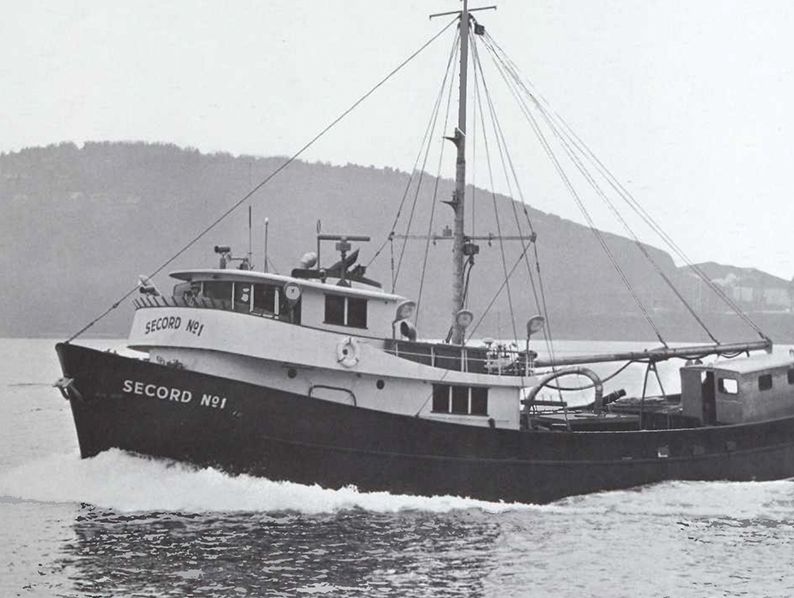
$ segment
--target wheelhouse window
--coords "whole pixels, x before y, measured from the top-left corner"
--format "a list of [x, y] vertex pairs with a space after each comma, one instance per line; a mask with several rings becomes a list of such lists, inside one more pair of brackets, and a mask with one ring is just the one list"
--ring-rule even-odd
[[228, 305], [231, 303], [233, 295], [233, 283], [229, 281], [204, 281], [202, 291], [203, 296], [215, 302], [219, 302], [223, 305]]
[[788, 369], [787, 374], [788, 384], [794, 384], [794, 369]]
[[236, 282], [234, 285], [234, 309], [237, 311], [249, 312], [251, 309], [252, 289], [252, 285], [248, 283]]
[[325, 313], [324, 322], [327, 324], [360, 328], [367, 328], [367, 300], [365, 299], [334, 294], [325, 294]]
[[759, 375], [758, 382], [758, 386], [761, 391], [772, 389], [773, 386], [772, 375], [770, 374]]
[[363, 328], [367, 328], [367, 300], [359, 298], [347, 297], [347, 325], [352, 327]]
[[345, 297], [338, 295], [325, 295], [325, 323], [337, 325], [345, 325]]
[[253, 304], [252, 311], [258, 314], [279, 315], [278, 307], [279, 303], [278, 299], [279, 289], [277, 285], [261, 284], [258, 283], [254, 285], [253, 296]]
[[201, 293], [201, 282], [184, 282], [175, 285], [173, 289], [172, 295], [175, 300], [188, 304], [192, 304]]
[[480, 415], [484, 416], [488, 414], [488, 387], [473, 387], [454, 385], [433, 384], [432, 412], [437, 413], [447, 413], [463, 415]]
[[470, 404], [470, 413], [473, 415], [487, 415], [488, 411], [487, 407], [488, 399], [488, 389], [483, 387], [471, 387], [470, 392], [471, 401]]
[[469, 414], [469, 388], [461, 386], [452, 386], [452, 395], [451, 397], [452, 401], [451, 412], [455, 414]]
[[432, 412], [441, 412], [445, 413], [449, 412], [449, 403], [450, 387], [447, 385], [434, 384], [433, 387], [433, 397]]
[[723, 394], [735, 395], [738, 394], [738, 381], [734, 379], [730, 378], [720, 378], [718, 382], [718, 390]]

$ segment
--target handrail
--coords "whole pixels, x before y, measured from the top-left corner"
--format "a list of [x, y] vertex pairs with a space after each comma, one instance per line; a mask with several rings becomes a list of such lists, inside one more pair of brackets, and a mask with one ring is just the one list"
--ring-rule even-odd
[[215, 300], [210, 297], [200, 296], [194, 297], [189, 300], [172, 296], [168, 297], [162, 296], [147, 296], [132, 300], [136, 310], [141, 309], [167, 307], [180, 307], [229, 311], [240, 313], [245, 313], [250, 315], [272, 319], [280, 319], [277, 314], [260, 311], [248, 311], [242, 312], [234, 309], [234, 305], [231, 301], [219, 300]]
[[524, 351], [502, 347], [495, 348], [462, 346], [443, 343], [401, 341], [386, 339], [385, 351], [400, 358], [434, 367], [456, 371], [497, 375], [524, 376], [531, 374], [533, 352], [528, 360]]
[[[641, 351], [631, 351], [607, 354], [584, 355], [558, 358], [553, 360], [540, 358], [534, 353], [505, 347], [473, 347], [440, 343], [393, 340], [387, 340], [385, 351], [399, 357], [427, 365], [448, 369], [499, 375], [530, 376], [536, 368], [564, 367], [613, 362], [622, 362], [655, 363], [675, 358], [684, 359], [702, 358], [711, 355], [720, 355], [730, 357], [753, 351], [771, 351], [772, 342], [766, 339], [760, 341], [742, 342], [681, 347], [664, 347]], [[453, 360], [452, 352], [461, 351], [457, 358], [461, 361], [451, 367], [437, 363], [438, 348], [443, 347], [450, 353], [443, 356]]]

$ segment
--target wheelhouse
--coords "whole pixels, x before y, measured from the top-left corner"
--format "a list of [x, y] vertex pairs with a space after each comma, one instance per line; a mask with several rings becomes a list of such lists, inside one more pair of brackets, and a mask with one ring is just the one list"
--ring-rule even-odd
[[214, 270], [192, 270], [175, 272], [170, 275], [181, 281], [174, 286], [172, 299], [177, 305], [221, 309], [267, 317], [308, 327], [373, 338], [389, 338], [393, 336], [396, 308], [405, 298], [362, 285], [341, 286], [336, 279], [328, 279], [324, 282], [300, 279], [276, 274], [242, 270]]

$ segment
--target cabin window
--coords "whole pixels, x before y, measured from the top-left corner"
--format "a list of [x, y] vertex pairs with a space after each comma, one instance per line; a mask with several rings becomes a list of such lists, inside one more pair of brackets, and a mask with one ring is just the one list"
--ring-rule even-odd
[[473, 415], [487, 415], [488, 410], [487, 407], [487, 400], [488, 392], [487, 388], [479, 387], [471, 387], [471, 404], [470, 413]]
[[771, 374], [765, 374], [758, 377], [758, 386], [760, 391], [768, 390], [773, 387], [772, 376]]
[[794, 384], [794, 369], [789, 369], [787, 373], [788, 384]]
[[182, 299], [185, 294], [191, 290], [191, 283], [189, 282], [177, 283], [173, 288], [172, 296], [176, 298]]
[[468, 414], [469, 412], [468, 397], [470, 388], [461, 386], [452, 386], [452, 413], [459, 414]]
[[203, 286], [203, 296], [215, 302], [221, 302], [222, 305], [229, 305], [233, 296], [233, 283], [229, 281], [204, 281]]
[[269, 314], [278, 315], [279, 311], [277, 308], [278, 304], [277, 296], [278, 290], [277, 286], [266, 284], [255, 284], [253, 295], [253, 311], [258, 314]]
[[432, 411], [436, 413], [449, 413], [461, 415], [488, 415], [488, 389], [484, 387], [470, 387], [466, 386], [433, 384], [433, 402]]
[[252, 285], [247, 283], [237, 282], [234, 285], [234, 309], [237, 311], [249, 312], [251, 308], [251, 299]]
[[325, 323], [337, 325], [345, 325], [345, 297], [338, 295], [325, 295]]
[[361, 328], [367, 328], [367, 300], [353, 297], [346, 297], [342, 295], [328, 294], [325, 297], [325, 314], [324, 323], [329, 324]]
[[193, 304], [194, 299], [201, 294], [201, 282], [183, 282], [185, 283], [180, 283], [174, 286], [172, 295], [175, 300], [180, 302], [184, 302], [188, 304]]
[[347, 325], [352, 327], [363, 328], [367, 327], [367, 299], [347, 297], [347, 306], [348, 310], [347, 317], [348, 318]]
[[738, 394], [738, 381], [734, 379], [730, 378], [720, 378], [718, 384], [718, 388], [721, 393], [725, 394], [734, 395]]
[[433, 385], [433, 399], [432, 412], [438, 412], [449, 413], [449, 399], [450, 387], [446, 385]]

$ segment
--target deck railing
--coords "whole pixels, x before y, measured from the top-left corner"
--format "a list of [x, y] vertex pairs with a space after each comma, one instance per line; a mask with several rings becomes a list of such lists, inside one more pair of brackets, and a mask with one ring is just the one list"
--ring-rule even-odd
[[463, 372], [487, 374], [519, 376], [530, 375], [533, 368], [532, 353], [528, 361], [526, 352], [499, 345], [492, 345], [488, 347], [471, 347], [438, 343], [395, 340], [386, 340], [385, 351], [398, 357], [433, 367]]
[[231, 310], [231, 301], [225, 300], [214, 299], [210, 297], [200, 296], [193, 297], [189, 299], [156, 295], [143, 295], [133, 300], [133, 303], [136, 309], [163, 307], [183, 307], [215, 309]]
[[249, 305], [245, 303], [239, 303], [235, 305], [228, 299], [217, 299], [205, 296], [196, 296], [188, 298], [182, 298], [171, 296], [163, 296], [143, 295], [133, 300], [133, 304], [136, 309], [171, 307], [181, 307], [230, 311], [268, 318], [289, 321], [289, 315], [285, 313], [279, 315], [268, 311], [260, 310], [251, 310]]
[[[488, 347], [473, 347], [454, 345], [443, 343], [419, 342], [387, 339], [385, 343], [385, 351], [398, 357], [442, 369], [481, 374], [522, 376], [531, 374], [533, 367], [532, 355], [528, 362], [526, 352], [499, 345]], [[273, 319], [284, 319], [279, 315], [262, 311], [251, 311], [247, 304], [239, 304], [235, 307], [231, 301], [202, 296], [184, 297], [143, 295], [133, 300], [134, 309], [173, 307], [181, 307], [230, 311]]]

